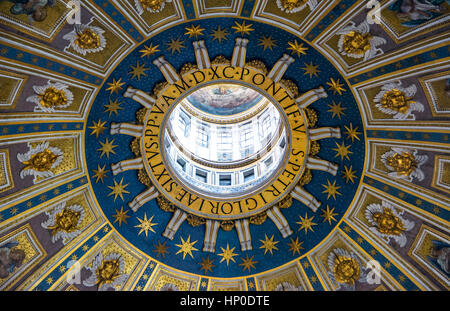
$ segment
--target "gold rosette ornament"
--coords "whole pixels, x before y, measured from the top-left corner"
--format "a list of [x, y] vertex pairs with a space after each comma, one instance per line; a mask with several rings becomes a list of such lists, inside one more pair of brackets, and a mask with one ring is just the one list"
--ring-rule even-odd
[[52, 210], [45, 213], [49, 217], [48, 220], [42, 223], [42, 227], [46, 229], [51, 230], [52, 240], [53, 243], [57, 242], [60, 239], [62, 239], [64, 245], [65, 245], [72, 240], [81, 233], [80, 229], [80, 225], [84, 217], [84, 209], [79, 205], [66, 206], [66, 202], [62, 202], [64, 203], [59, 204]]
[[350, 25], [345, 27], [341, 30], [336, 33], [340, 36], [338, 43], [338, 49], [341, 54], [353, 58], [361, 58], [365, 61], [372, 58], [378, 54], [382, 54], [383, 52], [378, 46], [386, 43], [385, 39], [380, 37], [374, 36], [370, 34], [370, 26], [367, 21], [363, 21], [358, 27], [355, 23], [351, 22]]
[[428, 155], [418, 155], [418, 150], [411, 150], [403, 148], [395, 147], [389, 151], [385, 153], [381, 156], [381, 160], [385, 166], [390, 172], [388, 174], [389, 176], [394, 178], [401, 179], [412, 182], [414, 177], [418, 179], [417, 180], [421, 181], [424, 179], [425, 175], [420, 168], [428, 159]]
[[58, 82], [47, 81], [47, 85], [39, 86], [33, 86], [33, 89], [36, 94], [27, 98], [26, 101], [31, 102], [36, 104], [34, 111], [37, 112], [55, 112], [56, 110], [60, 110], [69, 106], [72, 104], [74, 97], [73, 93], [68, 89], [68, 85]]
[[288, 13], [294, 13], [298, 12], [302, 10], [307, 6], [309, 6], [311, 10], [311, 11], [318, 5], [318, 1], [316, 0], [277, 0], [277, 7], [282, 11]]
[[365, 216], [367, 220], [371, 225], [370, 230], [375, 234], [383, 239], [389, 244], [390, 239], [394, 239], [398, 243], [400, 247], [405, 247], [407, 240], [405, 232], [411, 230], [414, 226], [414, 222], [404, 219], [402, 216], [404, 212], [397, 212], [393, 205], [383, 200], [382, 204], [374, 203], [367, 206], [365, 212]]
[[102, 51], [106, 46], [106, 39], [103, 34], [106, 32], [99, 27], [81, 24], [75, 26], [74, 30], [63, 37], [66, 40], [70, 41], [70, 46], [77, 52], [84, 56], [88, 53], [96, 53]]
[[87, 279], [83, 281], [83, 284], [88, 287], [97, 286], [99, 291], [105, 291], [111, 288], [115, 290], [125, 282], [128, 278], [128, 274], [124, 274], [125, 264], [123, 257], [119, 253], [114, 253], [108, 254], [104, 259], [102, 253], [99, 253], [95, 258], [91, 266], [86, 268], [92, 272], [91, 276]]
[[329, 253], [328, 259], [329, 275], [332, 280], [335, 284], [338, 290], [342, 287], [346, 289], [355, 289], [355, 285], [357, 281], [361, 283], [365, 283], [365, 274], [361, 267], [360, 261], [354, 253], [341, 248], [336, 248]]
[[417, 87], [415, 85], [411, 85], [405, 88], [401, 86], [402, 84], [400, 80], [396, 82], [387, 84], [382, 86], [381, 90], [374, 98], [375, 105], [382, 113], [393, 115], [393, 119], [404, 120], [409, 118], [415, 121], [414, 111], [423, 112], [425, 107], [420, 103], [412, 100], [417, 91]]
[[135, 0], [135, 4], [136, 10], [137, 10], [139, 15], [142, 15], [146, 9], [149, 13], [156, 13], [161, 12], [164, 8], [166, 3], [172, 2], [170, 1], [172, 0]]
[[29, 152], [22, 154], [17, 154], [17, 159], [25, 166], [20, 173], [20, 176], [22, 179], [26, 176], [33, 175], [34, 177], [33, 183], [35, 183], [40, 179], [50, 177], [54, 175], [51, 170], [57, 167], [61, 162], [63, 158], [63, 152], [58, 148], [49, 146], [49, 142], [44, 142], [39, 144], [34, 147], [28, 142]]

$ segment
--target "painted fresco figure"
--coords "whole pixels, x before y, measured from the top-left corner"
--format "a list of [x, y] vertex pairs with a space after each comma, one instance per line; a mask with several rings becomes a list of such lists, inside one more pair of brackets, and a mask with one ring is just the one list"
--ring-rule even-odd
[[402, 21], [402, 25], [408, 27], [414, 27], [430, 20], [443, 14], [445, 10], [445, 6], [444, 2], [450, 3], [450, 0], [397, 0], [390, 6], [390, 10], [396, 12], [397, 17]]
[[25, 252], [21, 249], [16, 248], [18, 241], [13, 241], [6, 244], [0, 248], [0, 279], [6, 278], [13, 273], [15, 268], [21, 266], [25, 258]]
[[15, 4], [10, 8], [10, 12], [14, 15], [24, 14], [28, 15], [31, 21], [35, 21], [40, 22], [44, 20], [47, 16], [47, 12], [46, 7], [49, 6], [53, 6], [56, 2], [56, 0], [7, 0]]
[[450, 276], [450, 245], [447, 243], [440, 241], [433, 240], [432, 243], [434, 244], [430, 247], [429, 258], [430, 260], [433, 264], [435, 266], [440, 270], [444, 272], [447, 276]]

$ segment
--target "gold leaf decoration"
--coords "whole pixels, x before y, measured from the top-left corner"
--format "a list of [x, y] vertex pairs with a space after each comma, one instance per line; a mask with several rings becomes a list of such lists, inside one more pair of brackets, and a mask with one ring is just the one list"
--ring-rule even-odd
[[138, 179], [141, 183], [150, 188], [150, 187], [154, 186], [153, 185], [145, 169], [140, 169], [138, 172]]
[[158, 96], [161, 91], [167, 86], [168, 82], [164, 81], [164, 82], [157, 83], [154, 87], [153, 92], [155, 95], [156, 96]]
[[136, 157], [140, 156], [141, 155], [140, 148], [140, 138], [135, 138], [131, 141], [130, 146], [131, 150]]
[[198, 68], [198, 66], [194, 64], [190, 63], [187, 63], [183, 65], [180, 71], [180, 75], [182, 76], [189, 72], [193, 70], [197, 70]]
[[317, 141], [311, 141], [310, 149], [309, 154], [312, 156], [317, 155], [319, 153], [320, 149], [320, 143]]
[[190, 225], [195, 227], [198, 226], [202, 225], [206, 223], [206, 219], [190, 214], [187, 217], [187, 221]]
[[312, 174], [310, 169], [305, 169], [305, 170], [298, 183], [299, 186], [303, 186], [309, 183], [312, 179]]
[[305, 111], [307, 116], [309, 127], [311, 128], [315, 127], [318, 121], [318, 116], [317, 111], [311, 108], [304, 108]]
[[288, 195], [279, 202], [278, 203], [278, 207], [281, 208], [289, 208], [292, 204], [292, 197], [289, 195]]
[[292, 95], [295, 98], [299, 96], [298, 88], [296, 84], [291, 80], [286, 79], [282, 79], [280, 82]]
[[143, 107], [145, 108], [142, 108], [136, 111], [136, 118], [139, 124], [144, 124], [145, 116], [147, 112], [147, 108]]
[[225, 220], [220, 223], [221, 228], [225, 231], [231, 231], [234, 227], [235, 224], [234, 221], [229, 220]]
[[249, 218], [249, 222], [252, 224], [259, 225], [263, 224], [267, 218], [267, 213], [265, 212], [263, 212]]
[[161, 210], [168, 212], [175, 212], [176, 208], [175, 208], [174, 204], [167, 200], [166, 198], [162, 196], [158, 196], [157, 198], [157, 202]]
[[265, 64], [260, 60], [251, 60], [250, 62], [246, 63], [246, 67], [247, 66], [251, 67], [262, 72], [266, 75], [268, 74], [268, 70]]
[[222, 55], [217, 56], [211, 63], [214, 65], [221, 64], [230, 64], [231, 62]]

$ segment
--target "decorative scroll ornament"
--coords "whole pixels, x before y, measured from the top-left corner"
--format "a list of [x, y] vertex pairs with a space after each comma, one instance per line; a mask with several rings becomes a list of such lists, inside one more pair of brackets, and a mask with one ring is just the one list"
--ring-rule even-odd
[[311, 10], [311, 11], [318, 5], [318, 1], [316, 0], [277, 0], [277, 5], [280, 10], [287, 13], [294, 13], [298, 12], [302, 10], [307, 6], [309, 6]]
[[56, 109], [60, 109], [65, 108], [71, 105], [73, 101], [74, 97], [73, 93], [68, 89], [68, 85], [58, 82], [54, 82], [48, 81], [47, 85], [39, 86], [33, 86], [33, 89], [36, 94], [31, 96], [26, 99], [27, 102], [31, 102], [37, 105], [34, 109], [35, 112], [55, 112]]
[[66, 203], [64, 202], [55, 207], [53, 210], [45, 212], [49, 219], [41, 224], [43, 228], [51, 230], [52, 242], [54, 243], [61, 239], [64, 245], [68, 243], [81, 233], [80, 226], [85, 214], [84, 209], [79, 205], [74, 205], [66, 207]]
[[103, 34], [106, 32], [99, 27], [81, 24], [80, 25], [76, 25], [73, 31], [65, 35], [62, 37], [70, 42], [70, 46], [77, 52], [84, 56], [88, 53], [96, 53], [102, 51], [106, 46], [106, 39]]
[[170, 3], [172, 1], [170, 0], [135, 0], [135, 6], [137, 11], [139, 15], [143, 14], [145, 10], [149, 11], [151, 13], [156, 13], [161, 12], [164, 8], [166, 3]]
[[98, 291], [105, 291], [110, 288], [115, 290], [117, 286], [121, 285], [128, 279], [128, 274], [124, 274], [125, 262], [121, 255], [117, 253], [110, 253], [104, 259], [102, 253], [99, 253], [95, 258], [91, 266], [86, 268], [92, 272], [90, 277], [82, 282], [86, 287], [98, 286]]
[[417, 155], [418, 151], [416, 150], [411, 150], [404, 148], [400, 148], [396, 147], [389, 151], [385, 153], [381, 156], [381, 160], [387, 168], [392, 172], [387, 174], [391, 177], [405, 180], [411, 182], [413, 181], [413, 178], [417, 178], [420, 182], [423, 180], [425, 176], [423, 172], [420, 168], [421, 165], [425, 163], [428, 159], [428, 155]]
[[301, 287], [297, 287], [294, 285], [288, 282], [282, 282], [278, 284], [274, 290], [275, 291], [302, 291], [302, 289]]
[[29, 151], [23, 154], [17, 154], [17, 158], [20, 162], [24, 164], [25, 166], [20, 173], [20, 176], [22, 179], [26, 176], [31, 175], [35, 176], [33, 182], [36, 183], [39, 178], [45, 178], [50, 177], [54, 175], [51, 170], [57, 167], [61, 162], [63, 158], [63, 153], [59, 148], [55, 147], [49, 147], [49, 142], [43, 142], [34, 147], [32, 147], [30, 143], [28, 143]]
[[384, 53], [378, 46], [386, 43], [385, 39], [380, 37], [374, 36], [370, 34], [370, 26], [366, 20], [358, 26], [353, 22], [350, 23], [350, 25], [345, 27], [341, 30], [336, 33], [340, 36], [338, 43], [338, 49], [341, 54], [350, 57], [360, 59], [358, 58], [363, 58], [364, 61], [368, 60], [372, 58], [378, 53]]
[[365, 272], [361, 268], [361, 264], [359, 259], [357, 257], [353, 252], [349, 253], [349, 252], [341, 248], [336, 248], [329, 253], [328, 260], [328, 264], [329, 270], [328, 274], [333, 282], [337, 287], [337, 291], [342, 287], [346, 290], [355, 290], [355, 284], [357, 281], [361, 283], [366, 283]]
[[392, 115], [394, 119], [404, 120], [410, 117], [414, 120], [416, 116], [412, 113], [413, 111], [424, 112], [424, 106], [420, 103], [412, 100], [413, 96], [417, 93], [417, 89], [415, 85], [411, 85], [405, 88], [401, 87], [401, 81], [397, 81], [396, 83], [390, 83], [382, 86], [381, 91], [376, 95], [374, 99], [375, 105], [381, 112]]
[[414, 222], [407, 220], [402, 217], [404, 211], [398, 212], [395, 209], [391, 204], [383, 200], [381, 205], [376, 203], [371, 204], [366, 207], [365, 216], [368, 221], [371, 225], [370, 230], [375, 234], [385, 240], [389, 243], [391, 238], [395, 240], [399, 245], [400, 247], [404, 247], [407, 241], [405, 231], [411, 230], [414, 226]]

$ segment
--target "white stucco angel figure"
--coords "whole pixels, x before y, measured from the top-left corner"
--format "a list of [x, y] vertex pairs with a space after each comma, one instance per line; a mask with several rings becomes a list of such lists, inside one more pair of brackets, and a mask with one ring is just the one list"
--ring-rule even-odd
[[27, 144], [29, 148], [28, 152], [23, 154], [19, 153], [17, 155], [17, 159], [25, 166], [20, 173], [20, 176], [23, 180], [26, 176], [33, 175], [34, 177], [33, 183], [37, 183], [39, 179], [53, 176], [54, 174], [51, 170], [55, 168], [62, 162], [63, 158], [63, 152], [59, 148], [55, 147], [50, 147], [48, 140], [47, 142], [43, 142], [33, 147], [30, 143]]
[[55, 110], [65, 108], [71, 105], [74, 99], [73, 93], [68, 89], [70, 87], [68, 85], [58, 82], [53, 82], [49, 80], [46, 85], [38, 86], [37, 85], [33, 86], [33, 90], [37, 94], [27, 97], [26, 101], [36, 104], [34, 111], [37, 112], [55, 112]]
[[52, 242], [54, 243], [61, 239], [64, 246], [68, 243], [81, 233], [80, 226], [83, 220], [85, 214], [84, 210], [80, 205], [76, 205], [66, 206], [66, 202], [62, 202], [50, 211], [46, 211], [45, 214], [49, 217], [46, 221], [41, 224], [42, 227], [51, 231], [52, 238]]
[[149, 13], [156, 13], [161, 12], [164, 8], [166, 3], [169, 3], [173, 1], [171, 0], [134, 0], [136, 9], [139, 15], [142, 15], [146, 9]]
[[404, 211], [397, 212], [393, 205], [386, 201], [382, 201], [382, 204], [374, 203], [367, 206], [365, 210], [365, 216], [370, 225], [370, 230], [376, 235], [383, 239], [388, 243], [391, 239], [395, 240], [400, 247], [405, 247], [407, 240], [405, 232], [411, 230], [414, 226], [414, 222], [403, 218]]
[[356, 254], [341, 248], [335, 248], [329, 253], [328, 260], [328, 266], [329, 270], [327, 273], [334, 284], [337, 290], [341, 289], [348, 290], [355, 290], [355, 284], [357, 281], [361, 283], [366, 283], [366, 276], [367, 274]]
[[394, 119], [403, 120], [410, 118], [415, 119], [414, 111], [423, 112], [424, 108], [423, 104], [412, 100], [417, 91], [417, 87], [414, 84], [407, 87], [402, 87], [402, 81], [398, 81], [383, 85], [380, 92], [374, 98], [375, 105], [381, 112], [392, 115]]
[[391, 150], [385, 153], [381, 156], [381, 160], [389, 171], [388, 175], [393, 178], [402, 179], [406, 181], [412, 182], [414, 177], [419, 181], [423, 180], [425, 176], [423, 172], [420, 168], [428, 159], [428, 155], [418, 155], [418, 150], [412, 150], [405, 148], [397, 147], [393, 147]]
[[316, 6], [317, 8], [318, 2], [317, 0], [277, 0], [276, 3], [277, 3], [277, 7], [282, 11], [288, 13], [294, 13], [298, 12], [302, 10], [307, 6], [309, 6], [309, 7], [312, 12]]
[[336, 35], [340, 35], [338, 42], [338, 49], [341, 54], [350, 57], [359, 59], [363, 57], [363, 61], [369, 60], [377, 55], [383, 53], [382, 49], [377, 47], [386, 43], [386, 41], [383, 37], [373, 36], [370, 32], [370, 27], [369, 22], [365, 21], [357, 26], [354, 22], [338, 31]]
[[84, 56], [88, 53], [96, 53], [102, 51], [106, 46], [106, 39], [104, 35], [105, 31], [99, 27], [82, 24], [77, 24], [79, 25], [75, 25], [74, 30], [67, 34], [63, 36], [64, 39], [70, 41], [70, 46], [77, 52]]
[[128, 278], [128, 274], [124, 273], [125, 266], [125, 262], [123, 258], [120, 254], [116, 253], [111, 253], [104, 257], [101, 252], [95, 257], [90, 267], [86, 267], [86, 269], [90, 270], [92, 273], [90, 277], [83, 281], [83, 285], [88, 286], [86, 287], [98, 286], [98, 291], [105, 291], [109, 289], [116, 289], [116, 286], [122, 285]]

